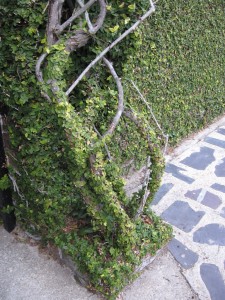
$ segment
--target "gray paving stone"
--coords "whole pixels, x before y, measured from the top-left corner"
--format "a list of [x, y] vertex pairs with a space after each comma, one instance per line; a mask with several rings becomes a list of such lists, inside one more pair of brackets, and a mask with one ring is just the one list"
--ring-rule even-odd
[[225, 228], [223, 225], [214, 223], [215, 224], [209, 224], [205, 226], [200, 228], [195, 232], [194, 233], [193, 237], [193, 241], [202, 244], [214, 245], [221, 246], [225, 246]]
[[165, 183], [164, 185], [163, 183], [155, 195], [153, 200], [151, 204], [151, 205], [155, 205], [158, 204], [161, 199], [171, 190], [174, 185], [171, 183]]
[[222, 163], [218, 164], [215, 168], [215, 173], [217, 177], [225, 177], [225, 158], [224, 158]]
[[167, 222], [186, 232], [190, 232], [200, 220], [203, 216], [206, 213], [202, 211], [195, 211], [190, 207], [188, 203], [181, 201], [175, 201], [172, 205], [167, 208], [161, 215], [162, 218]]
[[166, 169], [165, 167], [165, 172], [168, 173], [170, 173], [175, 177], [189, 184], [193, 183], [194, 181], [194, 179], [190, 177], [188, 177], [188, 176], [181, 173], [180, 171], [186, 171], [186, 170], [175, 165], [171, 164], [167, 164]]
[[183, 163], [183, 164], [198, 170], [205, 170], [214, 160], [215, 162], [214, 151], [214, 150], [210, 148], [206, 147], [201, 147], [199, 152], [195, 152], [193, 153], [188, 157], [182, 160], [181, 163]]
[[181, 242], [174, 238], [175, 239], [172, 239], [168, 245], [168, 248], [171, 253], [182, 267], [186, 269], [193, 267], [198, 260], [199, 255], [194, 252], [188, 248], [183, 244]]
[[216, 195], [212, 193], [207, 191], [202, 201], [200, 202], [204, 205], [209, 207], [213, 209], [217, 209], [220, 205], [222, 202], [220, 198]]
[[221, 184], [216, 183], [212, 185], [211, 184], [211, 188], [212, 188], [218, 191], [225, 193], [225, 185], [221, 185]]
[[219, 133], [223, 135], [225, 135], [225, 128], [220, 128], [216, 131]]
[[202, 189], [196, 189], [198, 190], [186, 191], [188, 192], [184, 195], [187, 197], [193, 200], [195, 200], [203, 204], [204, 205], [209, 207], [213, 209], [216, 209], [221, 205], [222, 201], [218, 196], [210, 192], [206, 191]]
[[220, 215], [225, 218], [225, 206], [224, 208], [223, 206], [222, 211]]
[[184, 195], [187, 197], [193, 200], [197, 200], [202, 189], [196, 189], [198, 190], [194, 190], [190, 191], [191, 190], [187, 191], [188, 192]]
[[203, 263], [200, 267], [200, 271], [201, 277], [210, 295], [211, 299], [212, 300], [224, 300], [225, 298], [225, 284], [224, 282], [221, 274], [218, 267], [216, 265], [212, 264]]
[[223, 140], [218, 139], [210, 137], [207, 137], [203, 140], [206, 142], [210, 144], [215, 145], [224, 149], [225, 149], [225, 141]]

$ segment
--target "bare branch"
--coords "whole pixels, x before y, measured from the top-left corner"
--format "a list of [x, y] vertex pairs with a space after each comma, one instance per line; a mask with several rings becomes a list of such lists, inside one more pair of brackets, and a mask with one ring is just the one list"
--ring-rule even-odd
[[89, 33], [92, 34], [94, 33], [94, 29], [93, 25], [90, 20], [88, 12], [86, 10], [85, 14], [85, 18], [89, 28]]
[[165, 156], [165, 154], [167, 150], [168, 142], [168, 138], [169, 138], [167, 134], [165, 134], [156, 118], [152, 110], [152, 109], [147, 101], [144, 97], [142, 93], [140, 91], [136, 84], [131, 80], [129, 80], [138, 93], [141, 99], [147, 107], [150, 112], [150, 113], [158, 128], [161, 132], [163, 137], [165, 138], [165, 145], [163, 153]]
[[153, 146], [151, 142], [150, 138], [143, 125], [143, 124], [142, 120], [137, 117], [131, 109], [127, 109], [127, 108], [123, 110], [123, 115], [129, 119], [138, 127], [142, 134], [143, 135], [144, 135], [148, 142], [148, 147], [150, 151], [151, 153], [153, 149]]
[[43, 82], [43, 75], [41, 70], [41, 66], [48, 54], [47, 53], [43, 53], [39, 58], [36, 64], [35, 70], [36, 74], [36, 76], [39, 82]]
[[[145, 135], [148, 142], [148, 146], [150, 153], [150, 155], [153, 153], [154, 153], [154, 148], [152, 144], [149, 136], [145, 130], [141, 121], [130, 109], [125, 109], [123, 114], [129, 119], [138, 127], [142, 134], [143, 135]], [[145, 184], [145, 192], [138, 209], [135, 218], [136, 219], [141, 215], [145, 207], [147, 199], [150, 193], [149, 188], [148, 190], [149, 184], [151, 171], [149, 168], [151, 163], [150, 158], [150, 156], [147, 159], [147, 169], [145, 177], [144, 186]]]
[[163, 155], [166, 155], [167, 151], [168, 144], [169, 140], [169, 135], [167, 135], [169, 134], [165, 135], [165, 144], [163, 152]]
[[66, 41], [66, 45], [65, 49], [69, 52], [72, 52], [79, 48], [84, 47], [88, 42], [90, 38], [90, 34], [81, 29], [79, 29], [75, 31], [73, 36], [72, 36]]
[[94, 27], [94, 30], [91, 32], [89, 33], [93, 34], [97, 32], [102, 26], [104, 22], [106, 15], [106, 4], [104, 0], [99, 0], [100, 8], [100, 13], [96, 22], [93, 27]]
[[[44, 82], [43, 75], [41, 70], [41, 66], [43, 63], [45, 59], [48, 55], [48, 53], [43, 53], [39, 58], [36, 64], [35, 69], [36, 76], [38, 81], [42, 83]], [[41, 95], [49, 102], [51, 102], [51, 100], [49, 96], [45, 92], [41, 91]]]
[[13, 190], [21, 199], [22, 200], [26, 202], [26, 206], [28, 207], [28, 202], [25, 198], [24, 196], [20, 191], [17, 183], [15, 177], [14, 177], [10, 174], [8, 174], [9, 178], [11, 181], [13, 186]]
[[88, 2], [81, 8], [77, 11], [66, 21], [61, 25], [59, 25], [56, 27], [55, 28], [55, 33], [58, 35], [60, 35], [65, 28], [69, 26], [72, 22], [91, 7], [97, 0], [89, 0], [89, 2]]
[[[105, 0], [98, 0], [100, 4], [100, 13], [95, 25], [92, 25], [91, 21], [90, 21], [88, 12], [86, 10], [85, 15], [88, 23], [89, 29], [89, 33], [88, 33], [81, 29], [75, 31], [74, 35], [69, 38], [66, 42], [66, 50], [70, 52], [71, 52], [86, 45], [90, 38], [90, 34], [95, 34], [101, 27], [104, 21], [106, 14], [106, 5], [104, 1]], [[78, 4], [82, 7], [84, 7], [84, 4], [82, 0], [77, 0]]]
[[41, 94], [50, 104], [52, 102], [50, 97], [49, 97], [47, 93], [45, 93], [42, 91], [41, 90]]
[[14, 192], [16, 192], [23, 201], [25, 199], [24, 195], [21, 194], [15, 178], [16, 177], [14, 177], [10, 174], [8, 174], [9, 177], [12, 183]]
[[[85, 17], [89, 28], [89, 32], [90, 34], [94, 34], [102, 27], [104, 20], [106, 16], [106, 4], [104, 0], [98, 0], [100, 7], [100, 12], [98, 17], [97, 20], [94, 25], [92, 23], [89, 17], [89, 15], [87, 11], [85, 13]], [[82, 8], [84, 5], [83, 0], [77, 0], [77, 1]]]
[[118, 124], [123, 112], [124, 108], [124, 98], [123, 87], [121, 83], [121, 81], [116, 72], [111, 62], [110, 62], [105, 58], [103, 58], [103, 60], [106, 65], [109, 69], [112, 75], [116, 82], [118, 91], [118, 107], [117, 112], [109, 128], [103, 136], [104, 137], [110, 134], [112, 134]]
[[155, 11], [155, 7], [152, 1], [150, 1], [151, 3], [151, 8], [134, 24], [120, 36], [112, 43], [99, 54], [86, 68], [75, 81], [66, 92], [66, 95], [69, 95], [72, 91], [83, 78], [95, 64], [101, 60], [107, 53], [121, 41], [128, 35], [132, 32], [147, 18]]
[[135, 123], [135, 125], [139, 127], [141, 124], [136, 115], [129, 109], [124, 109], [123, 114], [124, 115], [134, 123]]
[[49, 1], [48, 1], [44, 9], [43, 10], [42, 14], [44, 14], [47, 9], [49, 5]]
[[[48, 54], [49, 53], [43, 53], [39, 58], [36, 64], [35, 70], [36, 74], [36, 76], [39, 82], [42, 83], [44, 82], [43, 78], [43, 74], [41, 70], [41, 66], [43, 63]], [[41, 91], [41, 95], [49, 102], [51, 102], [51, 100], [49, 96], [45, 92]]]
[[64, 2], [64, 0], [51, 0], [49, 1], [48, 14], [47, 35], [47, 41], [48, 45], [52, 45], [55, 44], [58, 39], [55, 33], [55, 28], [56, 28], [61, 25], [60, 24], [62, 11], [62, 7]]
[[146, 168], [146, 172], [143, 184], [143, 189], [145, 186], [145, 192], [142, 199], [139, 207], [136, 214], [135, 219], [136, 220], [142, 214], [148, 197], [150, 193], [150, 191], [148, 189], [148, 185], [150, 178], [151, 170], [149, 169], [151, 164], [150, 156], [147, 157]]

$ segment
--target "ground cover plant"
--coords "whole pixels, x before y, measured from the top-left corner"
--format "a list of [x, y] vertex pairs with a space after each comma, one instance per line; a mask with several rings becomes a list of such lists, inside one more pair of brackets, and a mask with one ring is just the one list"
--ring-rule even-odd
[[[171, 229], [149, 210], [149, 205], [159, 185], [164, 166], [163, 152], [168, 141], [173, 144], [192, 131], [201, 127], [224, 111], [223, 57], [224, 41], [224, 3], [220, 1], [161, 1], [156, 6], [150, 1], [107, 1], [16, 0], [8, 1], [2, 0], [0, 6], [1, 22], [0, 66], [2, 75], [0, 81], [1, 103], [9, 111], [6, 118], [10, 141], [5, 143], [9, 175], [1, 179], [1, 186], [6, 187], [10, 183], [14, 190], [15, 210], [18, 222], [33, 235], [41, 235], [46, 242], [52, 242], [72, 257], [82, 271], [89, 274], [92, 287], [101, 292], [108, 298], [114, 299], [121, 289], [132, 279], [135, 269], [146, 254], [153, 254], [171, 238]], [[133, 169], [137, 169], [146, 165], [143, 178], [142, 189], [131, 197], [127, 197], [124, 188], [124, 177]]]

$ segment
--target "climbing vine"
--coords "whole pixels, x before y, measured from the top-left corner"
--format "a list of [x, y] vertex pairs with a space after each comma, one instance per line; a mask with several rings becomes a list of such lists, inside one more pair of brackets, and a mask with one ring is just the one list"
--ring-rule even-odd
[[[121, 64], [126, 61], [126, 55], [119, 57], [115, 54], [124, 50], [123, 38], [131, 44], [140, 38], [131, 33], [156, 10], [153, 2], [145, 1], [136, 4], [132, 1], [107, 3], [103, 0], [95, 1], [34, 1], [13, 1], [2, 6], [0, 11], [13, 20], [11, 25], [2, 19], [4, 29], [2, 49], [4, 54], [2, 59], [3, 73], [1, 84], [4, 102], [9, 108], [9, 131], [11, 146], [7, 152], [11, 181], [16, 192], [15, 205], [17, 219], [32, 235], [41, 235], [45, 241], [51, 241], [72, 257], [82, 271], [89, 274], [91, 284], [108, 297], [114, 298], [125, 284], [130, 280], [136, 267], [147, 253], [154, 254], [158, 248], [170, 238], [171, 231], [147, 209], [150, 199], [159, 185], [164, 164], [159, 142], [155, 133], [144, 118], [125, 103], [123, 85], [120, 78]], [[127, 128], [128, 132], [135, 131], [140, 142], [138, 155], [133, 155], [135, 168], [145, 165], [148, 156], [148, 163], [145, 168], [145, 180], [142, 184], [142, 189], [131, 198], [126, 196], [124, 175], [128, 172], [119, 164], [127, 161], [126, 153], [133, 150], [133, 142], [127, 142], [122, 147], [123, 139], [114, 140], [115, 132], [121, 131], [121, 126]], [[116, 142], [121, 145], [119, 154], [112, 145]]]
[[[171, 238], [171, 229], [149, 210], [149, 205], [159, 185], [164, 166], [163, 153], [169, 140], [173, 143], [198, 125], [191, 126], [184, 114], [190, 109], [179, 98], [180, 87], [172, 87], [174, 51], [178, 51], [172, 40], [176, 22], [181, 26], [178, 16], [186, 16], [189, 9], [196, 21], [195, 8], [208, 13], [212, 32], [223, 19], [219, 8], [223, 5], [221, 1], [214, 5], [210, 0], [191, 5], [179, 1], [176, 5], [171, 1], [159, 3], [156, 9], [154, 2], [147, 0], [133, 1], [75, 0], [14, 0], [8, 1], [2, 0], [0, 5], [1, 25], [0, 63], [1, 73], [0, 84], [1, 100], [8, 109], [7, 121], [10, 144], [6, 148], [10, 182], [14, 191], [15, 210], [18, 222], [33, 235], [41, 235], [44, 242], [52, 242], [72, 257], [82, 272], [89, 274], [91, 286], [113, 300], [119, 292], [134, 276], [134, 270], [147, 253], [153, 254]], [[126, 188], [127, 177], [143, 167], [141, 187], [129, 197]], [[177, 112], [169, 105], [173, 95], [179, 104], [179, 112], [182, 118], [168, 118]], [[217, 97], [222, 105], [215, 107], [214, 117], [224, 110], [224, 100], [218, 91]], [[203, 101], [199, 104], [188, 103], [199, 108], [198, 113], [208, 105]], [[183, 57], [188, 46], [183, 42], [179, 54]], [[217, 70], [215, 80], [220, 88], [221, 71]], [[214, 42], [217, 50], [222, 50], [220, 42]], [[8, 181], [5, 177], [0, 181], [3, 188]], [[204, 110], [203, 121], [208, 117]], [[207, 39], [210, 43], [210, 35], [207, 31]], [[167, 42], [161, 46], [160, 41]], [[222, 33], [225, 26], [221, 25]]]

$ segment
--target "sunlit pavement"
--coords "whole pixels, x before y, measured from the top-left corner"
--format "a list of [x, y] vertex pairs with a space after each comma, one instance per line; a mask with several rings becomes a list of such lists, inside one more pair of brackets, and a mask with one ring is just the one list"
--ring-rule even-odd
[[225, 117], [224, 117], [193, 139], [188, 140], [176, 150], [177, 154], [172, 159], [168, 159], [166, 168], [162, 184], [152, 204], [152, 209], [174, 228], [174, 238], [168, 245], [169, 250], [180, 265], [183, 273], [188, 282], [200, 299], [205, 300], [209, 299], [216, 300], [221, 300], [225, 299]]

